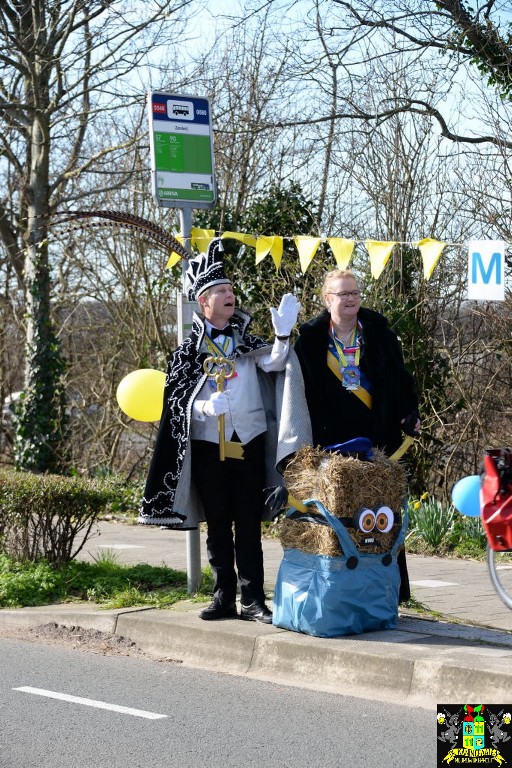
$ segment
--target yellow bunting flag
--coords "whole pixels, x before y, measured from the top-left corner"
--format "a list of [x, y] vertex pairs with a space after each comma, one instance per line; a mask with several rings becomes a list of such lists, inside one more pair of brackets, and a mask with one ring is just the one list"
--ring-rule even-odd
[[300, 263], [303, 274], [306, 272], [313, 259], [320, 244], [322, 238], [307, 236], [295, 236], [294, 240], [299, 254]]
[[327, 242], [333, 252], [338, 269], [342, 270], [346, 269], [352, 256], [355, 245], [355, 241], [353, 240], [337, 237], [330, 238], [327, 238]]
[[247, 245], [251, 247], [256, 247], [256, 237], [252, 235], [247, 233], [235, 232], [231, 232], [227, 231], [222, 234], [222, 239], [235, 239], [242, 242]]
[[206, 252], [211, 241], [215, 236], [215, 230], [195, 228], [191, 228], [191, 246], [194, 246], [198, 248], [199, 252], [203, 253]]
[[424, 279], [428, 281], [430, 278], [443, 250], [447, 244], [430, 238], [425, 238], [416, 243], [421, 253], [423, 263]]
[[277, 269], [279, 269], [282, 260], [283, 248], [283, 236], [259, 236], [256, 241], [256, 264], [258, 264], [270, 253]]
[[169, 269], [173, 267], [181, 260], [181, 256], [177, 254], [174, 252], [172, 252], [166, 264], [166, 268]]
[[368, 251], [370, 261], [372, 278], [376, 279], [379, 278], [392, 252], [395, 242], [386, 242], [370, 240], [366, 240], [365, 244]]
[[[174, 251], [171, 251], [169, 258], [166, 264], [166, 269], [170, 269], [176, 265], [180, 261], [182, 257]], [[180, 235], [175, 235], [175, 239], [179, 241], [183, 246], [184, 242], [184, 238]]]

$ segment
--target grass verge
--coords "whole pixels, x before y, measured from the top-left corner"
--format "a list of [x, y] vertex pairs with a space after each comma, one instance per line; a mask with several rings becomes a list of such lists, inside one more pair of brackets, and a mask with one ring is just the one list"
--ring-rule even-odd
[[45, 561], [21, 563], [0, 554], [0, 608], [16, 608], [45, 605], [63, 602], [74, 602], [91, 601], [107, 609], [140, 606], [148, 606], [158, 608], [168, 607], [183, 599], [194, 599], [201, 602], [212, 597], [212, 580], [210, 567], [203, 568], [201, 587], [195, 595], [189, 595], [187, 589], [187, 576], [185, 572], [146, 564], [122, 565], [107, 557], [92, 563], [77, 561], [72, 561], [58, 568], [53, 567]]

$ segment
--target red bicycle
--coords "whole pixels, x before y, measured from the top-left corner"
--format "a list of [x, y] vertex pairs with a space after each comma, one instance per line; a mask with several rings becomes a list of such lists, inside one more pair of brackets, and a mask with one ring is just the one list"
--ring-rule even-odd
[[512, 449], [508, 448], [487, 449], [484, 456], [482, 480], [480, 495], [480, 513], [487, 540], [487, 561], [491, 580], [496, 591], [501, 600], [508, 608], [512, 609]]

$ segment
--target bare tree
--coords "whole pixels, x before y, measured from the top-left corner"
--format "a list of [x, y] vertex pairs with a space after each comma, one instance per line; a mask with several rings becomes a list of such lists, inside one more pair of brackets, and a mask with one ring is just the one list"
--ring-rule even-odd
[[[82, 217], [62, 216], [74, 222], [55, 226], [52, 231], [63, 247], [63, 255], [54, 292], [55, 311], [59, 318], [59, 339], [67, 364], [65, 382], [70, 402], [71, 435], [69, 440], [70, 462], [81, 471], [92, 473], [115, 469], [132, 478], [143, 473], [155, 426], [132, 421], [121, 412], [116, 402], [116, 390], [124, 375], [141, 368], [155, 368], [165, 372], [167, 356], [177, 343], [176, 293], [181, 284], [181, 264], [172, 270], [165, 270], [171, 247], [159, 244], [158, 239], [145, 236], [142, 228], [118, 226], [116, 222], [101, 216]], [[133, 216], [134, 221], [147, 221], [154, 232], [167, 238], [167, 228], [173, 217], [168, 214], [160, 227], [153, 221], [159, 218], [149, 199], [144, 199], [137, 184], [123, 194], [116, 190], [102, 197], [105, 213], [136, 210], [148, 217]], [[132, 163], [137, 176], [142, 176], [147, 154], [136, 149]]]
[[[505, 2], [476, 2], [471, 8], [459, 0], [450, 0], [422, 2], [418, 0], [381, 2], [326, 0], [331, 7], [342, 11], [342, 20], [334, 17], [330, 20], [333, 27], [353, 21], [364, 34], [381, 37], [375, 54], [393, 56], [404, 51], [419, 54], [423, 61], [434, 52], [450, 68], [474, 67], [487, 85], [498, 90], [507, 102], [512, 94], [512, 49], [508, 32], [509, 18], [509, 4]], [[451, 127], [442, 109], [427, 100], [411, 95], [405, 80], [403, 92], [400, 97], [372, 113], [364, 111], [353, 101], [354, 117], [379, 121], [397, 112], [408, 111], [436, 120], [442, 137], [458, 143], [475, 144], [487, 143], [512, 148], [506, 129], [495, 134], [473, 135], [467, 132], [461, 133]]]
[[[456, 3], [339, 1], [245, 0], [240, 17], [227, 19], [214, 37], [203, 37], [198, 26], [193, 56], [162, 60], [151, 51], [149, 34], [168, 41], [184, 11], [199, 8], [201, 2], [145, 3], [146, 29], [137, 3], [121, 6], [133, 15], [127, 28], [118, 3], [62, 4], [76, 20], [67, 29], [52, 11], [56, 3], [41, 3], [44, 31], [34, 35], [31, 51], [60, 35], [60, 46], [48, 60], [47, 132], [50, 138], [47, 206], [41, 208], [44, 224], [53, 213], [78, 207], [128, 209], [168, 227], [177, 217], [157, 210], [149, 197], [147, 145], [142, 82], [136, 63], [156, 90], [203, 93], [211, 99], [220, 208], [210, 220], [204, 213], [195, 220], [226, 230], [246, 226], [252, 234], [298, 234], [282, 221], [283, 192], [297, 184], [311, 213], [305, 233], [350, 236], [358, 241], [354, 264], [368, 283], [368, 299], [411, 323], [399, 328], [412, 363], [426, 373], [434, 354], [442, 358], [450, 379], [442, 395], [422, 379], [423, 415], [438, 456], [447, 448], [433, 482], [444, 487], [453, 467], [467, 463], [476, 443], [501, 432], [491, 413], [505, 414], [506, 359], [505, 337], [509, 307], [476, 308], [465, 303], [463, 243], [467, 237], [510, 237], [510, 188], [508, 169], [508, 100], [494, 97], [501, 86], [472, 65], [478, 41], [468, 42], [454, 14]], [[6, 193], [1, 199], [0, 226], [4, 256], [0, 271], [26, 289], [25, 260], [54, 272], [45, 289], [51, 292], [50, 318], [57, 323], [46, 347], [61, 351], [68, 367], [62, 372], [77, 438], [72, 445], [72, 461], [81, 468], [125, 464], [120, 457], [128, 423], [115, 407], [115, 387], [125, 373], [142, 366], [160, 367], [174, 341], [173, 291], [180, 283], [180, 267], [165, 273], [166, 252], [156, 251], [138, 237], [124, 237], [104, 226], [55, 237], [55, 227], [38, 229], [36, 211], [30, 207], [31, 177], [23, 174], [38, 155], [29, 130], [33, 115], [20, 95], [24, 58], [17, 69], [0, 53], [0, 72], [13, 95], [4, 129], [0, 169]], [[328, 248], [320, 251], [303, 280], [291, 239], [286, 242], [286, 269], [277, 274], [270, 260], [255, 268], [253, 251], [231, 250], [255, 286], [266, 280], [273, 291], [285, 280], [303, 287], [303, 305], [315, 309], [321, 273], [335, 265]], [[367, 254], [360, 241], [368, 237], [400, 241], [379, 281], [369, 279]], [[450, 242], [429, 284], [423, 282], [419, 254], [410, 244], [427, 235]], [[472, 13], [481, 37], [488, 29], [503, 30], [503, 3], [479, 3]], [[151, 429], [128, 424], [143, 452]], [[10, 30], [18, 16], [1, 11], [0, 32]], [[4, 291], [3, 308], [13, 311], [12, 288]], [[478, 124], [462, 125], [470, 107], [478, 117]], [[462, 74], [471, 88], [471, 101], [459, 86]], [[21, 51], [22, 32], [11, 38]], [[16, 302], [16, 317], [21, 317], [23, 302]], [[456, 418], [457, 409], [467, 413], [467, 420]], [[3, 368], [10, 365], [5, 343]], [[118, 79], [108, 67], [116, 61]], [[275, 207], [267, 193], [275, 188]]]
[[[209, 51], [200, 49], [194, 59], [196, 73], [195, 86], [209, 95], [212, 103], [215, 155], [219, 193], [218, 205], [221, 210], [221, 226], [225, 229], [236, 228], [240, 217], [249, 204], [271, 184], [284, 185], [295, 178], [306, 163], [311, 148], [304, 145], [304, 134], [299, 130], [283, 129], [281, 120], [297, 97], [297, 84], [290, 66], [294, 43], [283, 19], [275, 20], [270, 10], [255, 14], [247, 13], [242, 17], [225, 21]], [[230, 216], [227, 220], [224, 214], [229, 208]]]
[[63, 365], [51, 315], [50, 255], [48, 245], [48, 223], [53, 213], [67, 201], [83, 199], [86, 195], [126, 183], [126, 177], [112, 175], [120, 154], [139, 137], [130, 135], [122, 145], [106, 133], [93, 149], [88, 143], [95, 120], [103, 112], [127, 107], [141, 91], [127, 81], [131, 77], [137, 81], [137, 67], [148, 59], [157, 40], [161, 46], [174, 34], [192, 0], [153, 0], [147, 3], [94, 0], [87, 3], [75, 0], [5, 0], [0, 9], [0, 108], [4, 119], [0, 135], [0, 171], [5, 191], [0, 198], [0, 239], [7, 257], [25, 293], [26, 337], [24, 396], [18, 425], [17, 458], [19, 467], [43, 470], [58, 468], [61, 457], [63, 392], [61, 385]]

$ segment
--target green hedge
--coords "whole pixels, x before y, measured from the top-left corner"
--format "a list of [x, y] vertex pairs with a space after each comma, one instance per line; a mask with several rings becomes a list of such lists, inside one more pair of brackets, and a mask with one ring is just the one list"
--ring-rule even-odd
[[73, 560], [83, 547], [97, 519], [108, 504], [113, 502], [119, 495], [119, 489], [113, 482], [85, 478], [0, 470], [0, 552], [18, 560], [36, 562], [42, 560], [57, 565]]

